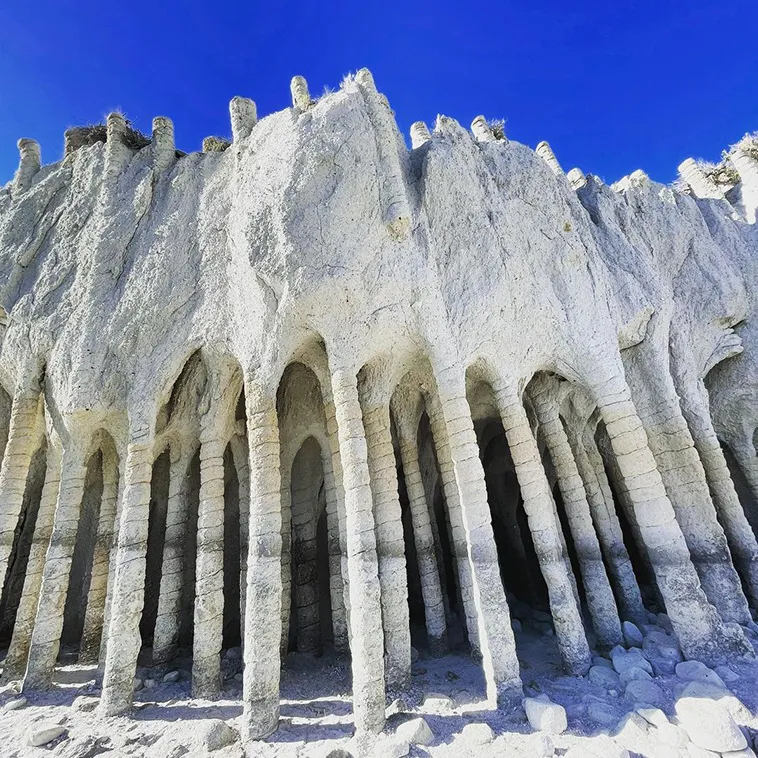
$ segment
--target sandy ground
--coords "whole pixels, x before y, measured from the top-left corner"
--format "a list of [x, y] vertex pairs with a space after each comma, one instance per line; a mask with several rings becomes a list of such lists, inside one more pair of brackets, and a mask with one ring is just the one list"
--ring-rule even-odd
[[[239, 682], [233, 678], [240, 666], [239, 660], [224, 659], [225, 683], [223, 698], [214, 702], [190, 699], [188, 682], [189, 660], [178, 661], [182, 677], [179, 682], [145, 687], [135, 694], [135, 713], [129, 718], [102, 719], [95, 713], [76, 710], [72, 705], [76, 696], [96, 694], [93, 668], [64, 664], [57, 669], [55, 686], [50, 692], [29, 694], [27, 706], [15, 711], [0, 710], [0, 755], [4, 758], [55, 756], [61, 758], [141, 756], [148, 758], [209, 755], [204, 743], [219, 718], [237, 730], [242, 711]], [[420, 658], [413, 666], [412, 687], [402, 695], [402, 712], [389, 717], [386, 733], [391, 736], [399, 723], [422, 714], [436, 737], [432, 747], [411, 747], [411, 755], [533, 758], [542, 755], [546, 736], [532, 731], [519, 705], [507, 710], [489, 711], [484, 702], [484, 680], [478, 665], [464, 654], [453, 654], [437, 659]], [[280, 729], [270, 738], [247, 749], [246, 756], [324, 756], [341, 747], [356, 755], [358, 748], [351, 740], [352, 725], [349, 664], [328, 655], [315, 660], [290, 653], [286, 660], [281, 683], [282, 700]], [[583, 678], [562, 676], [556, 638], [525, 631], [516, 635], [526, 694], [544, 693], [566, 708], [569, 725], [566, 733], [552, 737], [557, 756], [573, 745], [582, 744], [601, 758], [608, 754], [608, 741], [615, 728], [596, 724], [587, 715], [587, 705], [594, 699], [604, 703], [619, 721], [634, 705]], [[731, 666], [741, 679], [728, 685], [756, 717], [758, 713], [758, 664], [737, 662]], [[487, 745], [469, 745], [460, 732], [470, 722], [487, 722], [495, 733], [495, 740]], [[44, 748], [28, 746], [29, 736], [45, 725], [64, 725], [67, 734]], [[682, 683], [674, 676], [654, 679], [666, 694], [665, 710], [669, 716]], [[428, 693], [440, 693], [453, 699], [452, 707], [425, 708], [423, 701]], [[240, 758], [245, 754], [238, 742], [211, 753], [218, 758]], [[16, 696], [7, 686], [0, 699], [3, 704]], [[380, 745], [370, 753], [389, 758], [387, 748]], [[140, 669], [138, 673], [149, 678], [148, 669]]]

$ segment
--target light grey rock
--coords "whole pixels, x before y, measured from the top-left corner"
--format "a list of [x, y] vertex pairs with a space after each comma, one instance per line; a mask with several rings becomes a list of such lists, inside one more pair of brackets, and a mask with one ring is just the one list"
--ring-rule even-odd
[[404, 700], [400, 698], [396, 698], [387, 706], [386, 711], [386, 717], [389, 718], [400, 713], [407, 712], [408, 708], [407, 704]]
[[494, 739], [494, 734], [490, 726], [485, 723], [470, 723], [465, 726], [461, 732], [462, 737], [470, 744], [480, 746], [490, 744]]
[[417, 745], [428, 746], [433, 744], [435, 738], [433, 733], [424, 718], [416, 718], [399, 725], [396, 730], [395, 734], [397, 738], [413, 745]]
[[724, 683], [728, 684], [736, 682], [740, 680], [740, 676], [733, 671], [728, 665], [719, 665], [714, 668], [715, 673], [722, 679]]
[[709, 699], [721, 704], [730, 714], [739, 725], [749, 725], [752, 721], [752, 716], [748, 708], [730, 691], [712, 684], [704, 682], [697, 681], [691, 682], [684, 687], [681, 693], [681, 697], [687, 697]]
[[175, 683], [179, 681], [180, 677], [180, 673], [178, 670], [174, 670], [167, 673], [163, 676], [162, 681], [164, 683]]
[[665, 703], [665, 697], [660, 687], [652, 681], [640, 680], [633, 680], [627, 684], [624, 692], [624, 696], [627, 701], [631, 703], [643, 703], [659, 707]]
[[689, 741], [689, 737], [686, 731], [681, 727], [674, 724], [666, 723], [656, 725], [654, 734], [658, 741], [665, 745], [675, 748], [685, 748]]
[[46, 745], [58, 739], [67, 733], [67, 729], [59, 725], [52, 725], [39, 728], [35, 728], [31, 733], [28, 739], [28, 744], [33, 747], [38, 747]]
[[136, 676], [133, 680], [133, 691], [135, 692], [139, 691], [144, 688], [144, 683], [142, 679], [137, 677]]
[[660, 708], [643, 706], [635, 708], [635, 712], [648, 722], [650, 724], [657, 727], [668, 725], [669, 721], [665, 713]]
[[743, 749], [738, 751], [732, 751], [721, 754], [721, 758], [756, 758], [756, 754], [749, 746]]
[[719, 703], [702, 698], [690, 697], [680, 697], [675, 704], [675, 711], [680, 725], [684, 728], [692, 742], [698, 746], [719, 753], [742, 750], [747, 746], [746, 738], [727, 710]]
[[404, 758], [409, 755], [410, 749], [410, 743], [406, 740], [399, 739], [396, 737], [390, 737], [378, 742], [375, 747], [374, 754], [376, 758]]
[[3, 710], [6, 711], [11, 711], [18, 710], [24, 707], [28, 704], [27, 697], [21, 696], [10, 700], [4, 705]]
[[631, 681], [651, 681], [652, 677], [648, 671], [635, 665], [625, 669], [619, 675], [619, 681], [622, 687], [626, 687]]
[[587, 705], [587, 716], [593, 721], [605, 727], [610, 727], [616, 725], [619, 719], [616, 711], [610, 703], [592, 699]]
[[613, 669], [613, 665], [611, 661], [607, 658], [601, 656], [593, 655], [591, 660], [593, 666], [598, 666]]
[[203, 725], [203, 732], [202, 741], [204, 746], [207, 751], [212, 752], [226, 747], [232, 744], [239, 739], [239, 735], [236, 730], [220, 719], [215, 719]]
[[694, 660], [689, 660], [677, 664], [675, 668], [676, 675], [681, 679], [688, 681], [699, 681], [715, 685], [724, 688], [725, 686], [724, 682], [718, 674], [701, 662]]
[[73, 711], [86, 712], [91, 712], [95, 710], [99, 703], [99, 698], [94, 696], [80, 695], [75, 698], [71, 706]]
[[642, 647], [644, 639], [643, 635], [638, 627], [630, 621], [624, 621], [622, 624], [622, 628], [625, 644], [629, 647]]
[[651, 675], [654, 673], [651, 665], [643, 655], [642, 651], [638, 648], [633, 648], [628, 651], [620, 647], [616, 647], [611, 652], [611, 658], [615, 671], [620, 674], [631, 668], [639, 668]]
[[438, 713], [449, 711], [454, 707], [454, 702], [449, 696], [438, 693], [430, 692], [424, 696], [422, 705], [425, 710], [429, 712]]
[[551, 734], [560, 734], [567, 729], [567, 717], [565, 709], [561, 705], [551, 702], [547, 695], [534, 698], [525, 698], [522, 702], [528, 720], [533, 729]]

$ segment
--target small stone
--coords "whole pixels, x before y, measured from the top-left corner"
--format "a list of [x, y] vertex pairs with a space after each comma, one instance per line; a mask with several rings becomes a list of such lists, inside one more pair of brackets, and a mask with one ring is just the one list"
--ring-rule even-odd
[[688, 681], [697, 681], [704, 682], [724, 688], [725, 686], [724, 682], [717, 673], [699, 661], [695, 660], [689, 660], [677, 664], [675, 668], [676, 675], [681, 679]]
[[80, 695], [74, 699], [71, 706], [72, 710], [80, 712], [91, 712], [95, 710], [99, 703], [99, 697]]
[[642, 703], [654, 706], [660, 706], [664, 704], [665, 700], [663, 693], [659, 686], [652, 681], [638, 680], [632, 680], [627, 686], [625, 690], [624, 696], [627, 701], [633, 703]]
[[7, 702], [2, 710], [9, 711], [13, 711], [18, 710], [24, 707], [28, 704], [27, 698], [23, 696], [15, 698]]
[[241, 657], [241, 647], [232, 647], [227, 650], [224, 656], [225, 659], [230, 660], [239, 660]]
[[144, 680], [144, 687], [147, 689], [151, 689], [155, 687], [156, 686], [156, 682], [153, 678], [149, 678]]
[[418, 650], [414, 647], [411, 647], [411, 664], [418, 662], [419, 658], [419, 654]]
[[709, 700], [692, 697], [681, 697], [675, 704], [675, 710], [680, 725], [684, 728], [692, 742], [698, 746], [719, 753], [743, 750], [747, 745], [746, 738], [727, 710], [719, 703]]
[[50, 743], [58, 739], [67, 732], [66, 728], [58, 725], [51, 725], [35, 730], [30, 736], [28, 740], [28, 744], [33, 747], [39, 747]]
[[214, 719], [209, 722], [205, 728], [205, 732], [203, 736], [203, 743], [206, 749], [210, 752], [224, 748], [234, 743], [239, 737], [237, 731], [220, 719]]
[[142, 679], [135, 677], [133, 680], [133, 691], [135, 692], [139, 691], [143, 688], [144, 684]]
[[242, 682], [244, 677], [242, 672], [238, 672], [233, 676], [233, 680], [237, 682]]
[[614, 725], [618, 722], [618, 716], [615, 710], [607, 702], [595, 700], [592, 700], [587, 707], [587, 714], [590, 719], [599, 724], [605, 727], [610, 727]]
[[615, 670], [620, 674], [627, 669], [634, 667], [640, 668], [646, 671], [651, 675], [654, 673], [651, 665], [643, 655], [642, 651], [638, 648], [633, 648], [628, 651], [619, 646], [615, 646], [611, 652], [611, 659]]
[[601, 686], [607, 689], [617, 687], [619, 686], [619, 676], [613, 669], [602, 666], [592, 666], [589, 671], [588, 678], [591, 683]]
[[521, 622], [517, 619], [512, 617], [511, 622], [511, 626], [514, 633], [521, 633], [522, 631], [522, 627]]
[[622, 624], [622, 630], [625, 643], [629, 647], [642, 647], [644, 638], [638, 627], [633, 623], [629, 621], [624, 621]]
[[633, 666], [626, 669], [619, 675], [619, 680], [622, 687], [626, 687], [631, 681], [651, 681], [652, 679], [651, 675], [645, 670], [637, 666]]
[[441, 712], [448, 711], [454, 707], [454, 704], [451, 698], [446, 695], [432, 692], [426, 695], [423, 700], [422, 707], [426, 710], [433, 712]]
[[427, 723], [423, 718], [417, 718], [400, 724], [396, 730], [396, 737], [411, 744], [428, 746], [434, 742], [434, 735]]
[[543, 695], [536, 698], [525, 698], [522, 702], [528, 720], [533, 729], [551, 734], [560, 734], [567, 729], [567, 718], [566, 711], [561, 705], [551, 702], [547, 696]]
[[461, 733], [462, 737], [468, 742], [473, 745], [485, 745], [491, 743], [494, 739], [494, 734], [490, 726], [485, 723], [468, 723], [463, 729]]
[[613, 669], [613, 665], [610, 660], [601, 656], [594, 655], [592, 658], [592, 666], [598, 666]]
[[163, 676], [162, 681], [164, 683], [175, 683], [179, 681], [180, 677], [180, 672], [175, 670], [167, 673]]

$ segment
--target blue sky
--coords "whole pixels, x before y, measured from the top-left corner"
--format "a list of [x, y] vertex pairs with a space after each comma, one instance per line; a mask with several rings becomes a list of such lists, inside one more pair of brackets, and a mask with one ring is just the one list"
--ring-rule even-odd
[[6, 0], [0, 12], [0, 185], [11, 178], [17, 163], [16, 140], [28, 136], [41, 142], [44, 163], [60, 159], [65, 128], [98, 121], [111, 110], [121, 108], [141, 130], [149, 132], [153, 115], [166, 115], [174, 120], [178, 148], [198, 151], [204, 135], [229, 133], [228, 102], [236, 93], [256, 100], [260, 117], [289, 105], [289, 78], [304, 74], [314, 95], [338, 84], [344, 74], [368, 66], [394, 109], [403, 133], [418, 118], [431, 124], [440, 112], [467, 124], [478, 114], [505, 119], [509, 137], [532, 146], [547, 138], [565, 169], [578, 166], [611, 182], [639, 167], [661, 182], [674, 179], [678, 162], [689, 156], [717, 159], [722, 149], [748, 131], [758, 130], [758, 20], [755, 1], [723, 0], [612, 2], [393, 2], [195, 2], [118, 2], [82, 0]]

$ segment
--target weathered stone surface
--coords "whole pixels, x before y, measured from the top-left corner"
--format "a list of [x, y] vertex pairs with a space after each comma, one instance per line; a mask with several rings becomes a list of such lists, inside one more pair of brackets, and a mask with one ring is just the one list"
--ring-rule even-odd
[[495, 736], [490, 726], [485, 723], [469, 723], [462, 729], [461, 734], [464, 740], [472, 745], [485, 745], [491, 743]]
[[525, 698], [522, 702], [528, 720], [533, 729], [551, 734], [560, 734], [567, 729], [567, 717], [565, 709], [561, 705], [551, 702], [547, 696], [541, 696], [536, 698]]
[[691, 741], [700, 747], [720, 753], [742, 750], [748, 745], [745, 737], [727, 710], [719, 703], [701, 698], [691, 697], [680, 697], [675, 704], [675, 711], [681, 725], [687, 733]]
[[681, 679], [688, 681], [699, 681], [715, 685], [724, 688], [724, 682], [718, 674], [714, 671], [700, 662], [695, 660], [689, 660], [677, 664], [675, 668], [676, 675]]
[[232, 744], [239, 739], [239, 735], [237, 731], [223, 721], [217, 719], [204, 726], [202, 739], [204, 747], [210, 752], [219, 750]]
[[427, 746], [433, 744], [435, 737], [424, 718], [416, 718], [399, 725], [396, 730], [396, 737], [413, 745], [422, 745]]
[[11, 711], [18, 710], [24, 707], [28, 704], [27, 698], [23, 696], [11, 699], [3, 706], [3, 710], [7, 711]]
[[645, 657], [640, 649], [634, 648], [628, 650], [618, 647], [611, 650], [611, 658], [614, 668], [617, 673], [621, 674], [631, 668], [638, 668], [652, 675], [653, 671], [652, 667]]
[[612, 688], [618, 688], [620, 685], [619, 675], [611, 668], [596, 665], [591, 667], [588, 676], [589, 681], [607, 689]]
[[636, 625], [629, 621], [624, 621], [622, 624], [622, 629], [625, 643], [629, 647], [642, 647], [644, 639], [642, 633]]
[[35, 728], [31, 733], [28, 740], [28, 744], [33, 747], [38, 747], [46, 745], [58, 739], [67, 733], [66, 727], [55, 725], [53, 726]]

